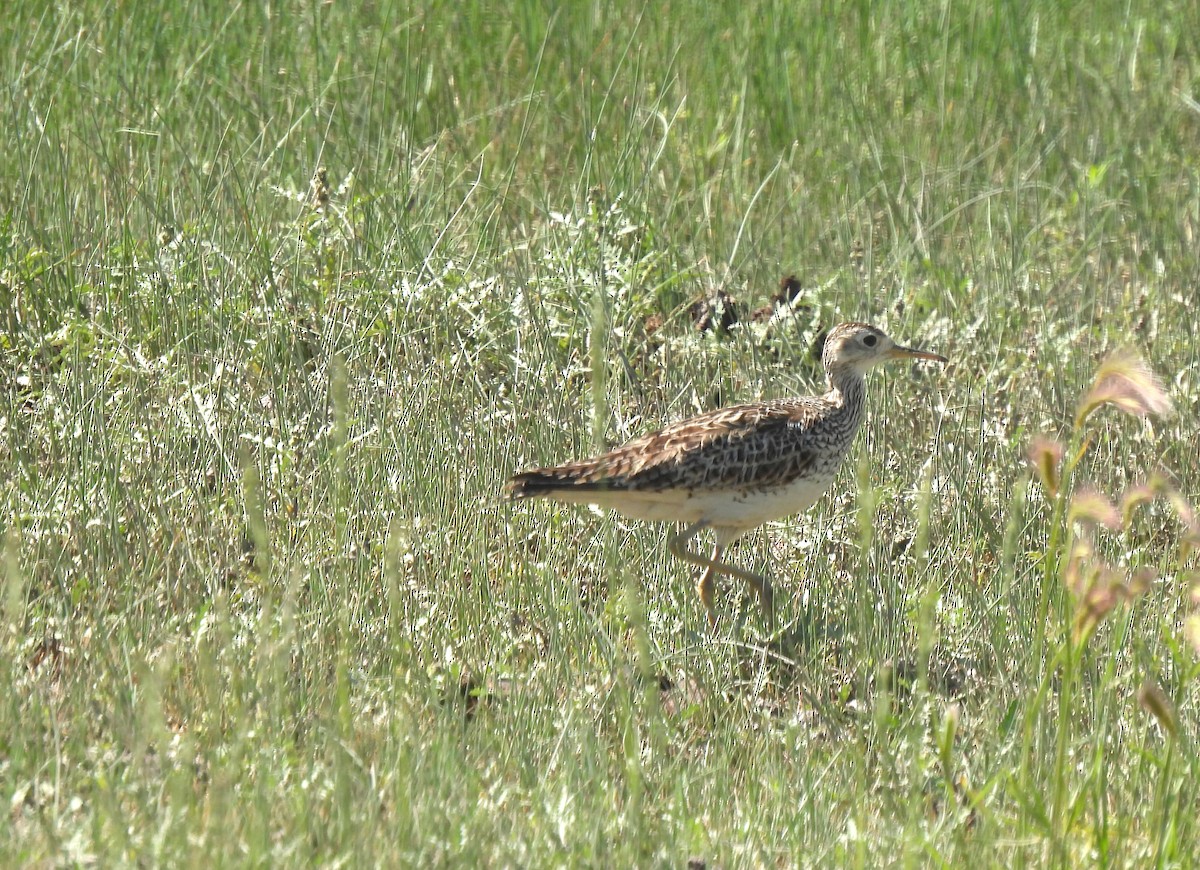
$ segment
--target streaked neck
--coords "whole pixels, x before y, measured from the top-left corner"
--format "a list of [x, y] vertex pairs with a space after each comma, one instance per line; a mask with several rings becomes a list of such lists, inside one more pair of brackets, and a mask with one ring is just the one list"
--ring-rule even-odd
[[863, 374], [850, 366], [832, 367], [828, 372], [829, 391], [826, 397], [841, 406], [843, 414], [850, 416], [857, 422], [865, 408], [865, 382]]

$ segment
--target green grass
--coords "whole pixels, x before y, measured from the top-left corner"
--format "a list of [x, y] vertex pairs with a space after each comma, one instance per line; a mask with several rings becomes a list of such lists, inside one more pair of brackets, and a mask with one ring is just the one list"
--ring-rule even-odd
[[[117, 4], [16, 2], [1, 21], [0, 408], [4, 590], [0, 598], [0, 778], [10, 823], [0, 826], [0, 864], [543, 865], [1189, 866], [1198, 861], [1197, 651], [1188, 635], [1197, 571], [1181, 501], [1200, 501], [1200, 348], [1194, 336], [1200, 218], [1200, 15], [1193, 4], [923, 4], [709, 3]], [[873, 413], [835, 492], [807, 514], [751, 536], [731, 556], [772, 573], [783, 638], [768, 639], [741, 589], [722, 587], [723, 631], [710, 638], [686, 568], [665, 555], [666, 529], [499, 498], [506, 475], [528, 465], [562, 461], [718, 404], [820, 389], [811, 343], [824, 326], [860, 318], [953, 358], [947, 371], [899, 367], [870, 377]], [[1145, 422], [1106, 409], [1072, 424], [1103, 356], [1131, 344], [1162, 377], [1177, 413]], [[1160, 572], [1154, 585], [1077, 632], [1084, 594], [1070, 555], [1094, 538], [1093, 564]], [[1165, 468], [1178, 502], [1159, 498], [1113, 532], [1069, 520], [1072, 492], [1089, 485], [1115, 498]], [[1085, 451], [1054, 498], [1024, 456], [1041, 433]], [[742, 320], [722, 333], [697, 332], [689, 308], [720, 289], [736, 298]], [[791, 273], [804, 288], [793, 315], [762, 324], [749, 318]], [[315, 209], [309, 180], [324, 166], [329, 200]]]

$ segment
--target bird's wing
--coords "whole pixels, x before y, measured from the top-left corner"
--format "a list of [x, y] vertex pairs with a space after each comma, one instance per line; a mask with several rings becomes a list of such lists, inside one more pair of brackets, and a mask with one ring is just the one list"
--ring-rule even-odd
[[810, 433], [826, 404], [818, 398], [804, 398], [732, 406], [692, 417], [640, 437], [594, 459], [526, 472], [514, 478], [512, 490], [515, 495], [536, 494], [533, 490], [564, 489], [614, 489], [636, 491], [770, 488], [784, 485], [807, 472], [817, 456]]

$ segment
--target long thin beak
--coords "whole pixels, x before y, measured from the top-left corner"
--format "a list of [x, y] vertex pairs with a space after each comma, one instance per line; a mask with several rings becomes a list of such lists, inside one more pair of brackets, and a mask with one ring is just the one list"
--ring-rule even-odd
[[889, 359], [920, 359], [945, 363], [950, 361], [945, 357], [936, 353], [900, 346], [895, 346], [887, 354]]

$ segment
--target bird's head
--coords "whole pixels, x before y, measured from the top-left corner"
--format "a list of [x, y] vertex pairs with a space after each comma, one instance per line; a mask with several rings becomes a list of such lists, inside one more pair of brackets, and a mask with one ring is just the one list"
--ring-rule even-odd
[[906, 359], [920, 359], [947, 363], [948, 359], [938, 354], [898, 345], [882, 330], [868, 324], [851, 322], [837, 325], [831, 329], [826, 338], [822, 355], [823, 366], [829, 371], [848, 368], [861, 374], [878, 364], [891, 360]]

